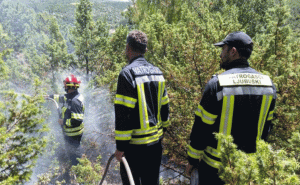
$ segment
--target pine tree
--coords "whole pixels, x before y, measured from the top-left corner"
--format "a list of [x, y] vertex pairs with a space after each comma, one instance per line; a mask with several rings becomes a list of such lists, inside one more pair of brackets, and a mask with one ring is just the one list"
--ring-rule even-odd
[[15, 93], [11, 91], [2, 96], [1, 95], [0, 110], [1, 108], [0, 120], [0, 184], [12, 184], [21, 183], [29, 180], [35, 163], [38, 156], [46, 145], [46, 141], [42, 134], [47, 130], [45, 125], [43, 125], [44, 120], [42, 106], [43, 98], [40, 94], [40, 82], [36, 80], [34, 93], [32, 96], [24, 95], [20, 97]]
[[96, 30], [96, 26], [93, 19], [92, 10], [92, 3], [88, 0], [80, 0], [79, 4], [77, 6], [75, 14], [75, 29], [73, 30], [73, 34], [74, 38], [73, 42], [75, 45], [75, 52], [79, 61], [75, 64], [79, 67], [85, 67], [86, 71], [86, 73], [88, 76], [92, 68], [90, 67], [95, 61], [95, 56], [97, 52], [97, 42], [98, 38]]
[[49, 35], [50, 39], [45, 42], [47, 62], [48, 65], [45, 70], [47, 71], [48, 67], [52, 72], [52, 84], [54, 87], [54, 85], [56, 81], [56, 77], [55, 75], [58, 70], [59, 69], [68, 68], [69, 66], [70, 60], [72, 60], [72, 55], [68, 54], [68, 50], [65, 39], [63, 37], [59, 29], [59, 26], [55, 17], [52, 17], [50, 20], [49, 30], [50, 30]]

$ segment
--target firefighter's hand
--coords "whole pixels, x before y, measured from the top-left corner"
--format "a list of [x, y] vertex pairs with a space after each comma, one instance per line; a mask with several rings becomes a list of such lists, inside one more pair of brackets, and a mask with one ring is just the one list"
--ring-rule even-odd
[[121, 162], [123, 154], [125, 153], [118, 150], [115, 151], [115, 156], [118, 161]]
[[188, 176], [191, 176], [192, 168], [193, 170], [193, 165], [189, 164], [186, 166], [186, 172]]
[[61, 125], [63, 125], [63, 119], [58, 119], [58, 123]]
[[45, 95], [43, 96], [45, 100], [48, 100], [49, 99], [49, 95]]

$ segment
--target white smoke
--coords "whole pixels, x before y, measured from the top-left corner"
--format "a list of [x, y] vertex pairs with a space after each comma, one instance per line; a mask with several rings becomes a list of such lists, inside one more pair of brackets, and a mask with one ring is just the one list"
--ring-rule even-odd
[[[78, 91], [83, 95], [85, 108], [84, 119], [84, 124], [85, 128], [81, 143], [84, 150], [84, 154], [91, 160], [97, 159], [98, 154], [102, 156], [101, 163], [104, 169], [108, 159], [115, 151], [115, 144], [113, 135], [114, 125], [114, 111], [109, 92], [109, 90], [104, 88], [94, 88], [89, 86], [86, 76], [75, 72], [65, 71], [67, 72], [56, 73], [57, 79], [55, 85], [60, 95], [65, 93], [63, 86], [63, 80], [71, 74], [73, 74], [80, 78], [82, 82]], [[30, 181], [26, 185], [36, 184], [39, 175], [47, 173], [50, 168], [55, 164], [62, 168], [62, 166], [67, 159], [65, 154], [63, 133], [58, 123], [58, 114], [55, 106], [52, 101], [48, 101], [45, 105], [52, 113], [46, 121], [51, 130], [47, 133], [50, 141], [48, 146], [48, 150], [39, 158], [35, 167]], [[109, 183], [120, 183], [120, 178], [117, 171], [116, 173], [113, 166], [117, 164], [114, 161], [106, 178]], [[47, 93], [49, 94], [53, 94], [53, 89]]]

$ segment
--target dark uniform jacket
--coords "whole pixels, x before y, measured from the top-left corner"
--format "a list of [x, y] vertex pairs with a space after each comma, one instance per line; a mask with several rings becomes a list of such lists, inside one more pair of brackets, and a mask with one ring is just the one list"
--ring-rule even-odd
[[84, 116], [84, 105], [83, 103], [84, 99], [82, 95], [76, 90], [74, 92], [63, 95], [50, 95], [50, 98], [52, 98], [58, 102], [63, 104], [62, 108], [62, 112], [63, 126], [64, 132], [66, 136], [77, 136], [82, 135], [84, 128], [83, 120]]
[[256, 152], [256, 142], [260, 139], [266, 139], [271, 126], [271, 121], [273, 117], [276, 95], [276, 91], [275, 87], [268, 76], [262, 74], [251, 68], [246, 60], [239, 59], [232, 62], [228, 70], [217, 76], [213, 76], [206, 86], [202, 99], [195, 114], [195, 120], [190, 138], [190, 144], [188, 149], [189, 163], [195, 166], [203, 153], [203, 160], [209, 165], [217, 169], [220, 164], [220, 142], [215, 137], [214, 132], [226, 135], [232, 135], [234, 139], [234, 143], [242, 150], [247, 153], [252, 153]]
[[131, 63], [122, 69], [119, 75], [115, 102], [115, 136], [117, 148], [120, 151], [124, 151], [129, 144], [134, 145], [142, 145], [147, 146], [158, 142], [163, 136], [163, 128], [169, 127], [169, 100], [165, 86], [165, 80], [160, 69], [147, 62], [143, 57], [134, 58]]

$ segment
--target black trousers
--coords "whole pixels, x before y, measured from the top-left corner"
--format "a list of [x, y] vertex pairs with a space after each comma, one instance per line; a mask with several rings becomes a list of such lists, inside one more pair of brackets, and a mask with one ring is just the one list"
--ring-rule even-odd
[[80, 162], [76, 159], [78, 158], [81, 158], [82, 154], [82, 150], [80, 144], [80, 140], [81, 142], [82, 135], [76, 136], [67, 136], [65, 135], [64, 137], [65, 141], [65, 145], [67, 154], [71, 162], [71, 166], [76, 165]]
[[198, 167], [199, 177], [199, 185], [222, 185], [226, 184], [219, 178], [218, 172], [218, 169], [212, 167], [202, 160], [201, 160]]
[[[158, 141], [160, 142], [150, 146], [146, 146], [130, 145], [130, 147], [124, 153], [126, 159], [128, 163], [132, 173], [135, 183], [135, 185], [159, 185], [159, 173], [162, 155], [162, 146], [161, 141]], [[120, 168], [120, 172], [123, 184], [126, 185], [130, 185], [128, 177], [126, 171], [125, 166], [121, 162]]]

